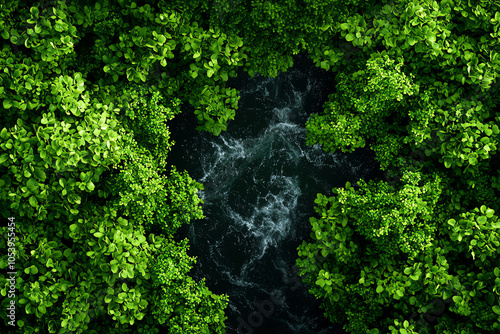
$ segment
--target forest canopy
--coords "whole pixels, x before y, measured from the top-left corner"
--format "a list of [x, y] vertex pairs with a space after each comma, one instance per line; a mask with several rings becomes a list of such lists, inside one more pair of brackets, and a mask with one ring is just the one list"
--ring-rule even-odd
[[[1, 316], [5, 326], [20, 328], [23, 333], [224, 333], [228, 296], [213, 294], [204, 280], [196, 281], [188, 273], [197, 260], [188, 255], [189, 242], [175, 238], [179, 227], [204, 217], [198, 192], [204, 186], [170, 163], [168, 156], [172, 146], [170, 122], [186, 110], [193, 110], [197, 129], [217, 135], [226, 130], [238, 110], [239, 92], [226, 83], [242, 69], [252, 75], [275, 76], [293, 66], [293, 55], [305, 52], [319, 68], [336, 74], [336, 83], [321, 112], [312, 114], [306, 124], [308, 145], [319, 144], [326, 152], [351, 152], [362, 147], [373, 150], [385, 176], [381, 179], [355, 182], [317, 196], [310, 237], [298, 247], [297, 267], [311, 294], [322, 301], [325, 317], [352, 333], [480, 333], [500, 330], [500, 228], [499, 213], [500, 169], [497, 151], [499, 137], [500, 3], [489, 0], [400, 1], [334, 0], [245, 1], [241, 0], [190, 1], [72, 0], [46, 1], [4, 0], [0, 5], [0, 209], [3, 221], [1, 253], [15, 255], [16, 319], [9, 314], [12, 269], [6, 255], [0, 260]], [[436, 312], [434, 303], [444, 306]]]

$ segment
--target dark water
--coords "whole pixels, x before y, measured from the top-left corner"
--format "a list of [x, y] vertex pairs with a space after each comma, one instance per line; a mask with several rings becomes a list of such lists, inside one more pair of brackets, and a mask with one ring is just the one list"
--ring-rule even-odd
[[298, 56], [293, 68], [275, 78], [256, 77], [251, 78], [243, 72], [229, 84], [242, 92], [236, 118], [219, 137], [195, 131], [195, 119], [189, 115], [176, 121], [171, 126], [176, 144], [170, 156], [170, 163], [188, 171], [192, 177], [203, 183], [206, 189], [200, 193], [205, 203], [203, 207], [206, 219], [193, 222], [180, 231], [180, 237], [189, 237], [191, 247], [190, 254], [199, 258], [191, 273], [196, 280], [206, 277], [208, 287], [214, 292], [229, 294], [230, 304], [226, 311], [227, 333], [269, 333], [275, 334], [344, 333], [324, 319], [318, 302], [310, 295], [293, 270], [297, 254], [296, 248], [304, 239], [309, 240], [310, 226], [307, 218], [314, 214], [313, 203], [317, 193], [331, 194], [331, 188], [376, 175], [378, 165], [367, 151], [360, 151], [353, 154], [326, 154], [318, 146], [310, 147], [305, 145], [306, 132], [304, 124], [311, 112], [318, 112], [329, 94], [335, 89], [333, 75], [314, 67], [313, 63], [304, 56]]

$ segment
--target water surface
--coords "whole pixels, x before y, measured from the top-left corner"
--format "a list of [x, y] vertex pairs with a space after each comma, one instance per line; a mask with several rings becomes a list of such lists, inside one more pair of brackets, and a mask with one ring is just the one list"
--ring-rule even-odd
[[318, 146], [305, 146], [306, 130], [304, 125], [310, 113], [319, 111], [327, 96], [334, 91], [334, 75], [317, 68], [305, 56], [298, 56], [292, 69], [273, 78], [258, 76], [251, 78], [243, 72], [228, 83], [242, 92], [236, 118], [219, 137], [195, 131], [194, 117], [188, 116], [176, 121], [171, 126], [176, 144], [170, 156], [170, 163], [188, 171], [192, 177], [204, 184], [205, 188], [200, 194], [205, 203], [203, 208], [206, 219], [193, 222], [180, 230], [180, 237], [189, 237], [191, 247], [190, 255], [199, 257], [191, 273], [196, 280], [206, 277], [207, 285], [214, 293], [224, 293], [230, 296], [226, 325], [228, 333], [310, 334], [345, 333], [324, 319], [317, 300], [307, 292], [307, 287], [302, 284], [293, 270], [297, 254], [296, 248], [304, 239], [309, 240], [310, 226], [307, 218], [314, 214], [313, 203], [318, 192], [330, 195], [332, 187], [342, 186], [348, 181], [354, 183], [361, 178], [369, 179], [377, 174], [378, 165], [368, 151], [358, 151], [353, 154], [327, 154]]

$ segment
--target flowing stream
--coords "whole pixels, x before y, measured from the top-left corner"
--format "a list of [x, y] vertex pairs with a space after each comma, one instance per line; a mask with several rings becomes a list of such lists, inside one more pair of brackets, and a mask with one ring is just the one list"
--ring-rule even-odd
[[308, 293], [308, 288], [301, 282], [294, 269], [298, 246], [304, 239], [309, 241], [311, 229], [308, 217], [314, 215], [313, 206], [317, 192], [330, 195], [332, 188], [344, 185], [348, 181], [354, 183], [361, 178], [368, 179], [377, 175], [378, 166], [369, 151], [358, 151], [352, 154], [327, 154], [318, 146], [305, 146], [306, 132], [305, 123], [310, 113], [320, 111], [329, 94], [334, 91], [334, 75], [317, 68], [306, 56], [296, 56], [294, 67], [274, 78], [258, 76], [252, 78], [243, 72], [228, 84], [242, 92], [235, 119], [219, 137], [195, 131], [195, 121], [191, 111], [171, 125], [175, 142], [169, 161], [181, 170], [186, 169], [193, 178], [203, 183], [205, 188], [200, 194], [206, 219], [193, 222], [179, 230], [179, 238], [190, 238], [190, 254], [199, 257], [191, 273], [196, 280], [205, 277], [209, 288], [215, 293], [229, 294], [230, 301], [226, 313], [227, 333], [309, 334], [344, 333], [341, 329], [334, 327], [323, 316], [317, 300]]

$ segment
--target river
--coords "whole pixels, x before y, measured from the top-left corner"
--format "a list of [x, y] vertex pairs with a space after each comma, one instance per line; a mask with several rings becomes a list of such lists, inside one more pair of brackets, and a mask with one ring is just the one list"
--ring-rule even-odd
[[225, 293], [231, 298], [227, 311], [227, 333], [311, 334], [344, 333], [342, 329], [331, 325], [323, 316], [317, 300], [307, 292], [307, 287], [301, 283], [294, 269], [298, 246], [304, 239], [308, 241], [311, 228], [307, 218], [314, 214], [313, 203], [317, 193], [330, 194], [332, 188], [344, 185], [348, 181], [354, 183], [361, 178], [368, 179], [378, 175], [378, 166], [369, 150], [360, 150], [352, 154], [327, 154], [318, 146], [305, 146], [306, 130], [304, 125], [311, 112], [319, 112], [329, 93], [334, 92], [334, 74], [317, 68], [305, 55], [296, 56], [294, 67], [274, 78], [256, 76], [252, 78], [243, 72], [227, 83], [242, 92], [235, 119], [219, 137], [195, 131], [195, 120], [191, 111], [171, 123], [172, 136], [176, 143], [169, 157], [172, 164], [188, 171], [191, 177], [204, 184], [205, 189], [199, 193], [204, 202], [203, 210], [206, 218], [181, 228], [178, 236], [190, 238], [190, 255], [199, 257], [191, 273], [197, 281], [205, 276], [207, 285], [214, 293]]

